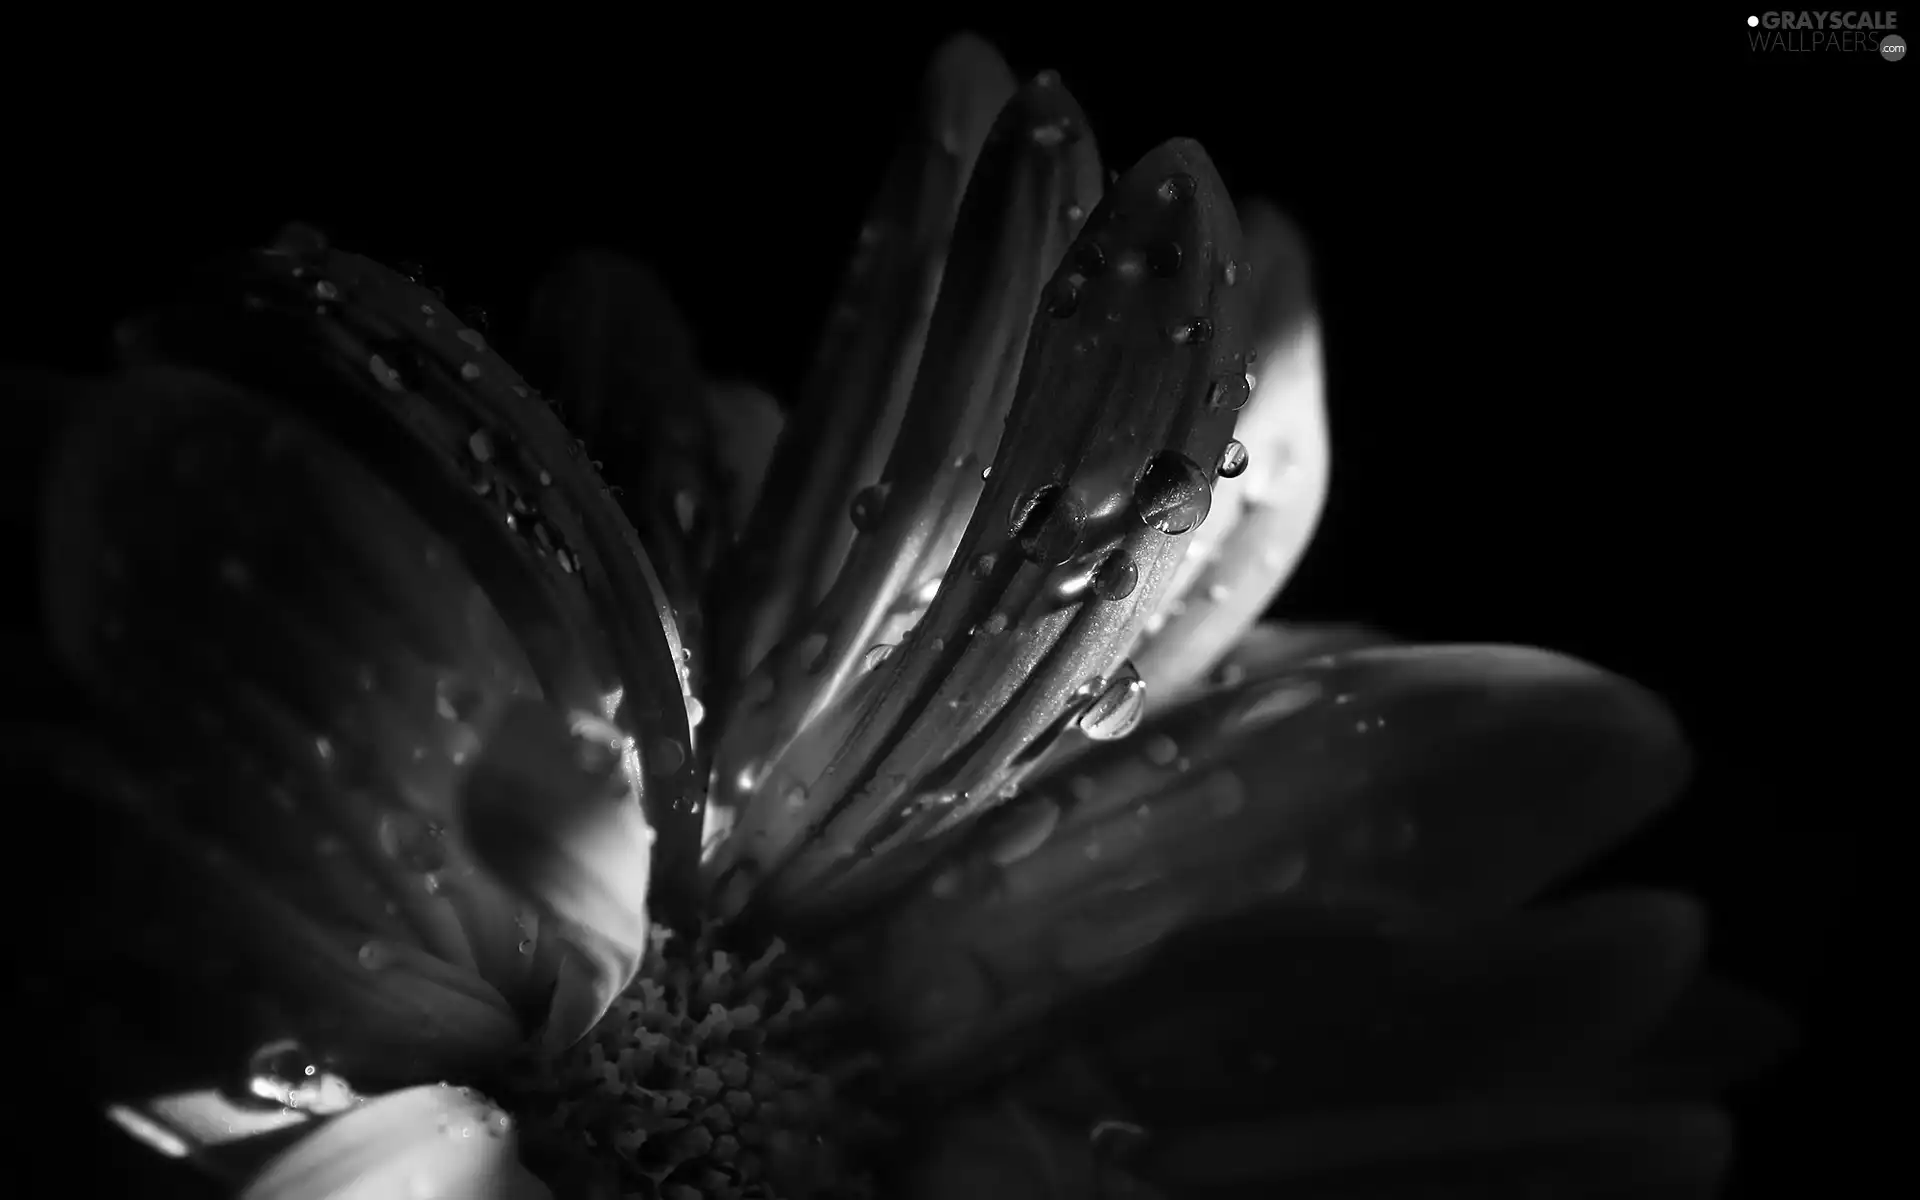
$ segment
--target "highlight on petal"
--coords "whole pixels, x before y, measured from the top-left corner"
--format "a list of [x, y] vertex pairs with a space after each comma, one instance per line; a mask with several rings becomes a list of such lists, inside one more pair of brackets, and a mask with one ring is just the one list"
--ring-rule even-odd
[[1248, 628], [1213, 668], [1208, 681], [1217, 686], [1236, 686], [1251, 677], [1270, 676], [1313, 659], [1363, 648], [1388, 645], [1396, 641], [1390, 634], [1359, 624], [1323, 624], [1265, 621]]
[[653, 837], [622, 767], [629, 741], [608, 723], [592, 714], [568, 716], [535, 701], [518, 701], [501, 715], [461, 783], [460, 810], [468, 839], [479, 861], [516, 893], [537, 903], [568, 947], [543, 1039], [551, 1051], [563, 1048], [585, 1034], [636, 976], [648, 946], [647, 898]]
[[726, 658], [715, 666], [723, 705], [771, 649], [809, 615], [834, 581], [856, 533], [847, 516], [857, 491], [878, 480], [901, 426], [926, 339], [963, 190], [994, 118], [1014, 91], [1014, 79], [996, 51], [975, 37], [961, 35], [940, 48], [928, 70], [913, 130], [897, 154], [869, 213], [821, 348], [778, 445], [759, 502], [723, 576], [714, 582], [715, 644]]
[[1219, 267], [1238, 253], [1238, 223], [1205, 151], [1190, 141], [1172, 141], [1147, 154], [1107, 195], [1053, 278], [1031, 336], [1013, 406], [986, 488], [935, 599], [913, 634], [862, 685], [842, 723], [820, 734], [813, 763], [792, 759], [790, 776], [767, 786], [798, 803], [770, 807], [726, 845], [710, 867], [726, 905], [757, 894], [793, 920], [807, 921], [872, 903], [919, 869], [931, 852], [926, 840], [958, 826], [1013, 791], [1048, 743], [1105, 697], [1135, 691], [1123, 654], [1211, 502], [1209, 472], [1227, 439], [1231, 414], [1209, 403], [1218, 380], [1244, 374], [1245, 294], [1224, 285]]
[[715, 805], [757, 807], [744, 818], [743, 830], [806, 815], [782, 812], [796, 770], [791, 759], [816, 759], [836, 743], [843, 723], [826, 714], [829, 707], [846, 701], [921, 619], [972, 518], [1015, 391], [1042, 288], [1085, 216], [1076, 199], [1091, 200], [1100, 190], [1099, 159], [1076, 104], [1056, 80], [1046, 75], [1022, 88], [999, 113], [963, 199], [905, 423], [877, 480], [857, 495], [850, 515], [858, 534], [830, 593], [761, 666], [728, 716], [716, 773], [723, 786]]
[[548, 1200], [552, 1193], [520, 1164], [512, 1118], [469, 1089], [438, 1085], [412, 1088], [381, 1097], [327, 1122], [268, 1164], [241, 1192], [242, 1200]]
[[1268, 607], [1306, 551], [1327, 495], [1331, 456], [1326, 419], [1320, 326], [1311, 292], [1306, 249], [1299, 232], [1268, 203], [1241, 204], [1246, 261], [1228, 267], [1251, 276], [1245, 284], [1253, 293], [1256, 360], [1250, 365], [1246, 388], [1235, 387], [1231, 397], [1245, 403], [1219, 469], [1215, 513], [1197, 533], [1170, 586], [1165, 600], [1143, 628], [1132, 658], [1160, 704], [1173, 704], [1196, 687], [1229, 647]]
[[[1686, 751], [1671, 718], [1655, 698], [1617, 676], [1545, 651], [1497, 647], [1414, 647], [1356, 651], [1206, 695], [1009, 803], [978, 830], [973, 846], [890, 915], [878, 957], [889, 977], [882, 990], [912, 1061], [945, 1063], [1030, 1022], [1068, 998], [1132, 973], [1179, 930], [1265, 904], [1315, 914], [1344, 912], [1378, 925], [1469, 918], [1520, 902], [1633, 828], [1676, 791], [1686, 772]], [[1021, 830], [1041, 805], [1058, 810], [1037, 839]]]

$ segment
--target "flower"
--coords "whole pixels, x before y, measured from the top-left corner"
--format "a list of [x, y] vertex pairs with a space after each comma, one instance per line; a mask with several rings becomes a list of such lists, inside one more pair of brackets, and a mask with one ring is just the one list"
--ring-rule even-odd
[[24, 381], [46, 422], [41, 579], [55, 719], [15, 737], [57, 819], [103, 829], [108, 920], [71, 915], [41, 997], [118, 996], [137, 962], [141, 1002], [85, 1016], [108, 1055], [98, 1085], [121, 1125], [242, 1181], [247, 1195], [858, 1195], [863, 1150], [910, 1196], [1384, 1192], [1476, 1187], [1697, 1190], [1720, 1170], [1728, 1133], [1710, 1101], [1735, 1056], [1668, 1054], [1743, 1011], [1738, 993], [1692, 989], [1703, 931], [1697, 907], [1668, 895], [1605, 896], [1533, 912], [1519, 906], [1671, 799], [1687, 770], [1680, 733], [1655, 697], [1593, 666], [1522, 647], [1400, 647], [1371, 632], [1253, 625], [1306, 545], [1327, 480], [1316, 325], [1298, 239], [1269, 208], [1232, 204], [1200, 147], [1172, 141], [1105, 186], [1088, 125], [1057, 78], [1018, 85], [990, 49], [962, 38], [930, 70], [919, 127], [877, 201], [820, 362], [774, 447], [778, 407], [739, 389], [709, 390], [651, 277], [605, 254], [576, 258], [540, 292], [518, 354], [562, 407], [555, 413], [439, 293], [297, 227], [125, 332], [129, 370], [110, 382]]

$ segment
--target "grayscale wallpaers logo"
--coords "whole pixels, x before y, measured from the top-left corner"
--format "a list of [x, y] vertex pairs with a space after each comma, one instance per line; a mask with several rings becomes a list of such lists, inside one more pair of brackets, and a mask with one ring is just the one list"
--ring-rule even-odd
[[1898, 12], [1802, 11], [1798, 12], [1770, 12], [1748, 17], [1750, 49], [1755, 52], [1801, 52], [1873, 53], [1890, 62], [1905, 58], [1905, 40], [1893, 32], [1897, 27]]

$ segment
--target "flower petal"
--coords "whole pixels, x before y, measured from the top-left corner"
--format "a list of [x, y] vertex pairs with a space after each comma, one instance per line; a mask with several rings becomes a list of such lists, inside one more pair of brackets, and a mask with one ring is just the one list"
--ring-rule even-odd
[[758, 833], [768, 811], [781, 824], [809, 815], [786, 811], [785, 795], [798, 771], [788, 757], [818, 758], [823, 740], [831, 746], [839, 723], [820, 719], [827, 707], [842, 699], [920, 619], [928, 605], [928, 589], [946, 574], [984, 488], [983, 466], [992, 463], [1020, 373], [1040, 292], [1085, 216], [1075, 198], [1091, 200], [1100, 190], [1098, 158], [1076, 103], [1049, 75], [1027, 85], [1000, 111], [962, 203], [907, 417], [877, 483], [859, 493], [853, 522], [862, 530], [828, 596], [761, 666], [727, 720], [716, 777], [728, 785], [716, 802], [757, 807], [739, 819], [737, 833]]
[[1177, 1194], [1268, 1196], [1281, 1187], [1288, 1196], [1388, 1197], [1445, 1195], [1712, 1196], [1731, 1154], [1731, 1126], [1723, 1114], [1697, 1106], [1598, 1107], [1441, 1105], [1392, 1108], [1238, 1124], [1167, 1134], [1149, 1141], [1141, 1173]]
[[1595, 897], [1552, 911], [1523, 913], [1417, 935], [1382, 935], [1330, 926], [1319, 929], [1270, 929], [1260, 915], [1175, 940], [1141, 975], [1095, 996], [1067, 1022], [1066, 1054], [1086, 1056], [1138, 1118], [1156, 1126], [1348, 1106], [1447, 1101], [1469, 1097], [1595, 1098], [1595, 1078], [1623, 1063], [1680, 996], [1699, 964], [1704, 921], [1699, 906], [1684, 898], [1653, 893]]
[[173, 304], [124, 331], [129, 354], [140, 362], [191, 363], [268, 394], [326, 432], [448, 540], [522, 646], [545, 695], [567, 709], [601, 713], [636, 737], [649, 820], [662, 834], [662, 854], [653, 875], [663, 903], [692, 898], [690, 879], [699, 841], [705, 783], [691, 745], [683, 650], [670, 597], [636, 535], [574, 437], [476, 330], [451, 317], [441, 296], [363, 257], [338, 251], [312, 230], [293, 225], [270, 247], [210, 273]]
[[714, 591], [715, 644], [727, 658], [716, 665], [723, 696], [814, 608], [837, 574], [856, 533], [846, 516], [856, 492], [878, 478], [902, 423], [938, 292], [947, 246], [966, 183], [992, 120], [1015, 90], [1012, 76], [996, 51], [975, 37], [961, 36], [942, 46], [928, 70], [913, 135], [898, 153], [872, 207], [820, 353], [776, 451], [759, 504]]
[[268, 1164], [240, 1194], [245, 1200], [550, 1200], [551, 1192], [520, 1165], [511, 1117], [468, 1089], [440, 1085], [413, 1088], [383, 1096], [326, 1123]]
[[1158, 612], [1145, 624], [1131, 656], [1159, 704], [1172, 705], [1192, 690], [1244, 631], [1266, 610], [1306, 551], [1327, 495], [1330, 461], [1319, 323], [1310, 291], [1306, 250], [1300, 234], [1269, 203], [1255, 202], [1240, 207], [1254, 299], [1257, 359], [1253, 366], [1251, 396], [1234, 429], [1238, 451], [1229, 469], [1222, 467], [1215, 514], [1197, 532]]
[[762, 490], [776, 446], [786, 422], [778, 401], [766, 391], [745, 383], [731, 382], [714, 385], [708, 389], [707, 410], [709, 423], [715, 432], [715, 451], [720, 461], [725, 488], [728, 539], [740, 537]]
[[[1269, 902], [1311, 913], [1347, 911], [1374, 923], [1473, 916], [1514, 904], [1630, 829], [1677, 790], [1686, 770], [1685, 748], [1659, 701], [1619, 677], [1544, 651], [1487, 646], [1361, 650], [1202, 697], [1110, 751], [1086, 757], [1069, 779], [1051, 779], [995, 814], [960, 858], [888, 917], [880, 959], [891, 978], [890, 995], [921, 1054], [938, 1061], [983, 1037], [971, 1005], [986, 996], [991, 1026], [1017, 1027], [1076, 991], [1128, 974], [1177, 930]], [[1049, 814], [1039, 838], [1029, 832], [1037, 814]]]
[[516, 892], [537, 901], [568, 947], [544, 1032], [548, 1050], [558, 1051], [585, 1034], [636, 976], [648, 946], [647, 898], [652, 834], [621, 771], [626, 739], [604, 721], [570, 719], [543, 703], [523, 701], [510, 704], [495, 725], [462, 783], [461, 810], [467, 837], [481, 863]]
[[1244, 362], [1244, 294], [1221, 283], [1221, 266], [1237, 252], [1237, 224], [1216, 173], [1197, 144], [1174, 140], [1147, 155], [1115, 185], [1056, 275], [1029, 345], [1013, 410], [986, 491], [936, 598], [911, 639], [862, 685], [845, 722], [820, 734], [813, 765], [794, 762], [794, 777], [770, 785], [775, 795], [800, 795], [798, 806], [773, 806], [720, 866], [744, 881], [765, 880], [764, 897], [791, 920], [815, 920], [871, 904], [922, 866], [930, 837], [963, 823], [1013, 790], [1047, 745], [1086, 710], [1105, 714], [1137, 697], [1120, 666], [1124, 651], [1210, 503], [1211, 476], [1198, 464], [1217, 461], [1232, 415], [1209, 402], [1221, 377], [1239, 378]]
[[[1247, 629], [1216, 666], [1209, 681], [1218, 686], [1237, 686], [1251, 677], [1270, 676], [1315, 659], [1362, 648], [1389, 645], [1395, 640], [1391, 635], [1367, 626], [1352, 624], [1313, 624], [1289, 622], [1261, 622]], [[1170, 711], [1176, 705], [1168, 704], [1162, 711]]]
[[1102, 1154], [1103, 1137], [1074, 1133], [1011, 1101], [988, 1108], [966, 1109], [943, 1118], [930, 1132], [916, 1154], [904, 1191], [909, 1200], [972, 1200], [990, 1195], [998, 1200], [1155, 1200], [1165, 1194], [1136, 1178]]

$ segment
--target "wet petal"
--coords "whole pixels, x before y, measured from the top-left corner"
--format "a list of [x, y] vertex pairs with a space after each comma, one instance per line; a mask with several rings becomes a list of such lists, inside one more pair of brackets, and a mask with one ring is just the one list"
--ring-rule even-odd
[[663, 837], [653, 876], [663, 904], [692, 896], [686, 874], [695, 864], [705, 786], [691, 744], [683, 649], [670, 597], [633, 530], [577, 440], [476, 330], [451, 316], [439, 294], [369, 260], [331, 248], [316, 232], [296, 226], [284, 231], [273, 246], [211, 271], [171, 305], [122, 332], [135, 361], [191, 363], [275, 397], [350, 451], [452, 545], [518, 640], [546, 696], [570, 710], [600, 712], [636, 738], [649, 819]]
[[1261, 622], [1246, 630], [1211, 671], [1209, 682], [1217, 686], [1236, 686], [1253, 677], [1269, 676], [1316, 658], [1363, 648], [1388, 645], [1395, 640], [1390, 634], [1367, 626], [1354, 624], [1319, 624], [1288, 622]]
[[[940, 1060], [999, 1028], [1017, 1027], [1076, 991], [1131, 973], [1171, 934], [1204, 921], [1270, 903], [1315, 914], [1344, 911], [1376, 924], [1478, 915], [1517, 902], [1630, 830], [1676, 791], [1686, 771], [1686, 752], [1671, 718], [1656, 699], [1617, 676], [1548, 652], [1492, 646], [1362, 650], [1204, 696], [1002, 809], [978, 831], [976, 843], [889, 917], [884, 952], [892, 999], [921, 1054]], [[1009, 856], [1008, 841], [1044, 805], [1058, 810], [1042, 838]]]
[[1599, 1107], [1445, 1105], [1393, 1108], [1240, 1124], [1166, 1134], [1149, 1142], [1140, 1171], [1175, 1194], [1264, 1197], [1280, 1187], [1289, 1197], [1416, 1197], [1463, 1194], [1482, 1196], [1712, 1196], [1732, 1150], [1730, 1123], [1716, 1110], [1690, 1106]]
[[1736, 983], [1711, 976], [1697, 981], [1631, 1059], [1599, 1074], [1593, 1084], [1596, 1090], [1629, 1097], [1669, 1099], [1713, 1097], [1759, 1077], [1799, 1048], [1800, 1034], [1794, 1018], [1779, 1005]]
[[1259, 915], [1174, 941], [1141, 975], [1094, 997], [1067, 1022], [1066, 1054], [1084, 1056], [1140, 1118], [1156, 1127], [1352, 1105], [1450, 1101], [1470, 1097], [1592, 1098], [1595, 1078], [1625, 1062], [1672, 1007], [1699, 966], [1704, 922], [1699, 906], [1684, 898], [1657, 894], [1621, 894], [1587, 899], [1558, 910], [1518, 914], [1422, 934], [1383, 935], [1332, 925], [1302, 928], [1297, 917], [1272, 926]]
[[415, 1088], [383, 1096], [326, 1123], [268, 1164], [240, 1194], [247, 1200], [550, 1200], [551, 1192], [521, 1166], [517, 1154], [517, 1136], [508, 1115], [468, 1089], [440, 1085]]
[[584, 1035], [635, 978], [648, 946], [647, 902], [652, 834], [620, 769], [628, 741], [602, 719], [571, 719], [543, 703], [524, 701], [512, 703], [500, 717], [461, 785], [461, 810], [467, 835], [479, 860], [512, 889], [538, 903], [568, 947], [543, 1037], [549, 1050], [558, 1051]]
[[[855, 693], [845, 725], [823, 724], [811, 770], [795, 755], [792, 778], [766, 785], [802, 803], [771, 806], [716, 859], [722, 883], [771, 876], [764, 895], [789, 917], [808, 921], [870, 902], [919, 868], [926, 839], [967, 820], [1014, 789], [1045, 746], [1105, 692], [1139, 621], [1150, 611], [1190, 532], [1207, 514], [1211, 480], [1198, 463], [1215, 461], [1227, 437], [1226, 416], [1207, 408], [1213, 380], [1243, 370], [1243, 295], [1219, 283], [1218, 265], [1237, 252], [1237, 226], [1223, 187], [1197, 144], [1175, 140], [1150, 153], [1115, 185], [1050, 283], [988, 486], [932, 605], [912, 637]], [[1176, 263], [1165, 275], [1148, 265]]]
[[1158, 612], [1144, 626], [1132, 658], [1160, 704], [1172, 704], [1193, 689], [1243, 632], [1266, 610], [1308, 548], [1326, 497], [1330, 461], [1319, 323], [1310, 288], [1305, 244], [1297, 231], [1270, 204], [1256, 201], [1241, 208], [1249, 288], [1254, 292], [1257, 359], [1250, 368], [1251, 394], [1235, 425], [1234, 442], [1219, 467], [1215, 512], [1195, 536]]
[[844, 560], [856, 532], [846, 517], [856, 492], [879, 478], [904, 416], [937, 296], [949, 238], [972, 166], [994, 118], [1014, 91], [1014, 80], [998, 53], [977, 38], [962, 35], [941, 48], [928, 70], [914, 129], [895, 159], [869, 215], [820, 352], [774, 457], [758, 507], [714, 592], [715, 644], [728, 658], [716, 667], [723, 690], [745, 676], [825, 594]]
[[[818, 755], [822, 736], [803, 733], [900, 643], [928, 608], [928, 589], [946, 574], [984, 488], [983, 468], [992, 464], [1028, 345], [1028, 332], [1045, 283], [1085, 217], [1075, 198], [1091, 201], [1100, 187], [1098, 158], [1077, 105], [1057, 82], [1045, 76], [1023, 88], [998, 116], [966, 191], [906, 420], [882, 473], [855, 498], [854, 523], [861, 531], [831, 592], [792, 637], [763, 664], [728, 720], [716, 776], [730, 786], [718, 802], [778, 807], [797, 770], [786, 758]], [[743, 796], [736, 784], [744, 778], [756, 786]], [[748, 814], [744, 828], [756, 828], [758, 814]]]

